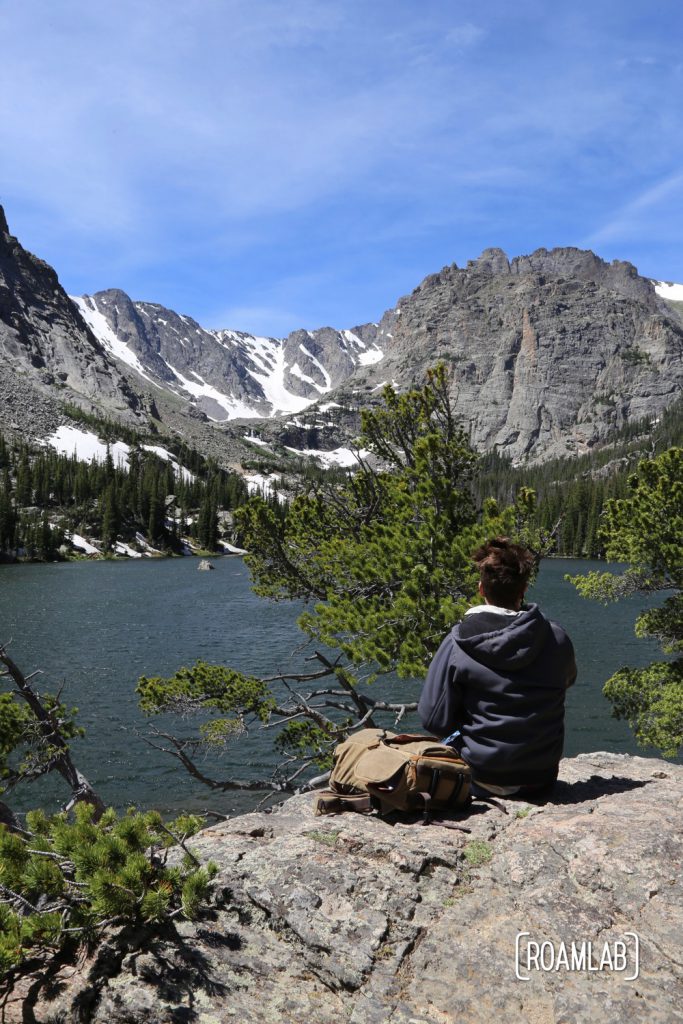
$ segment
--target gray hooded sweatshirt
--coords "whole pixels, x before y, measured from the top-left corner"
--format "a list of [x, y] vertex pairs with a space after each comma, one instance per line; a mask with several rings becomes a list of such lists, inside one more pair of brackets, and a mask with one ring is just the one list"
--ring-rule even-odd
[[546, 618], [535, 604], [529, 604], [514, 617], [486, 610], [467, 616], [452, 629], [433, 658], [417, 709], [424, 727], [432, 734], [443, 738], [459, 730], [452, 743], [472, 769], [476, 779], [496, 785], [541, 786], [555, 781], [563, 749], [565, 691], [577, 678], [573, 646], [564, 629]]

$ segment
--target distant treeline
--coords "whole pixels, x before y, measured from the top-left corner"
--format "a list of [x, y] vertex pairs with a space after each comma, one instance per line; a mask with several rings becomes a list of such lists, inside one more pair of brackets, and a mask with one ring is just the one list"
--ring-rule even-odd
[[474, 486], [478, 502], [491, 495], [504, 504], [510, 503], [520, 486], [531, 487], [537, 494], [536, 524], [546, 532], [555, 531], [557, 554], [570, 557], [603, 557], [604, 550], [598, 534], [601, 516], [606, 500], [626, 496], [628, 476], [634, 471], [639, 460], [649, 453], [658, 454], [670, 447], [683, 445], [683, 399], [678, 399], [657, 420], [643, 419], [626, 425], [611, 437], [609, 443], [580, 456], [553, 459], [538, 465], [512, 467], [510, 460], [495, 453], [489, 453], [481, 457]]
[[[47, 447], [39, 448], [21, 443], [10, 445], [0, 433], [0, 551], [11, 554], [19, 552], [32, 559], [56, 559], [68, 533], [76, 533], [99, 539], [104, 553], [111, 552], [117, 540], [132, 541], [139, 532], [153, 547], [170, 552], [182, 550], [182, 537], [191, 535], [202, 549], [217, 550], [221, 514], [247, 501], [247, 486], [241, 475], [226, 471], [178, 441], [143, 436], [124, 428], [130, 452], [127, 466], [116, 464], [109, 449], [104, 461], [85, 462]], [[87, 422], [99, 436], [113, 441], [122, 437], [118, 426], [85, 414], [78, 419]], [[143, 443], [157, 444], [172, 452], [191, 474], [191, 479], [176, 464], [142, 448]]]
[[[88, 462], [44, 448], [21, 443], [9, 444], [0, 433], [0, 553], [44, 560], [58, 559], [67, 534], [75, 533], [98, 539], [103, 553], [113, 552], [117, 540], [134, 543], [138, 533], [153, 547], [171, 553], [183, 550], [182, 537], [191, 537], [201, 549], [217, 550], [225, 514], [245, 502], [249, 496], [244, 478], [223, 469], [177, 438], [142, 433], [71, 406], [63, 410], [109, 445], [122, 439], [131, 447], [127, 466], [115, 464], [110, 451], [103, 461]], [[583, 455], [550, 460], [536, 465], [513, 467], [510, 460], [494, 452], [481, 455], [473, 485], [478, 503], [491, 496], [503, 504], [510, 503], [521, 486], [531, 487], [537, 494], [536, 524], [546, 533], [554, 532], [557, 554], [574, 557], [601, 557], [604, 553], [598, 530], [605, 502], [626, 495], [628, 477], [644, 454], [683, 444], [683, 399], [679, 399], [655, 421], [645, 419], [626, 425], [605, 444]], [[299, 479], [299, 487], [341, 483], [351, 471], [337, 467], [327, 470], [283, 450], [278, 454], [260, 449], [241, 463], [244, 469]], [[268, 501], [280, 517], [285, 515], [287, 493], [277, 494], [277, 476]], [[158, 444], [177, 458], [177, 463], [167, 461], [142, 446]]]

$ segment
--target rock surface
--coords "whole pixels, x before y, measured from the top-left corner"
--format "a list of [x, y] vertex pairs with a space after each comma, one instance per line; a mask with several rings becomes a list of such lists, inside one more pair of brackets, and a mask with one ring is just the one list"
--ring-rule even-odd
[[[3, 1021], [96, 1022], [103, 1024], [212, 1024], [229, 1021], [287, 1024], [486, 1024], [504, 1017], [532, 1024], [622, 1024], [623, 1020], [668, 1024], [683, 1020], [683, 834], [683, 767], [652, 759], [597, 753], [564, 761], [555, 795], [543, 806], [502, 799], [497, 807], [477, 803], [463, 823], [471, 832], [397, 824], [351, 814], [320, 818], [312, 816], [310, 794], [293, 798], [270, 813], [251, 813], [206, 830], [190, 844], [201, 858], [220, 865], [213, 911], [197, 924], [179, 923], [176, 937], [119, 947], [114, 939], [77, 964], [57, 968], [49, 978], [26, 980], [5, 999]], [[592, 966], [620, 940], [628, 942], [626, 970], [530, 970], [528, 982], [516, 978], [516, 936], [523, 931], [521, 973], [526, 974], [525, 942], [551, 942], [559, 958], [561, 945], [592, 943]], [[639, 976], [633, 980], [633, 939], [623, 936], [631, 931], [639, 937]]]
[[[607, 263], [589, 251], [558, 247], [509, 260], [500, 249], [489, 249], [462, 270], [454, 265], [428, 277], [380, 321], [377, 337], [379, 346], [387, 349], [384, 361], [365, 372], [363, 386], [369, 394], [381, 381], [392, 380], [404, 385], [420, 380], [429, 366], [442, 359], [451, 369], [456, 410], [470, 430], [474, 447], [509, 455], [516, 461], [582, 453], [630, 420], [656, 415], [679, 395], [683, 384], [683, 319], [629, 263], [618, 261]], [[352, 382], [357, 389], [361, 382], [357, 373]]]
[[[572, 248], [543, 249], [511, 260], [499, 249], [489, 249], [462, 269], [454, 265], [428, 277], [376, 323], [344, 329], [296, 330], [284, 339], [260, 338], [236, 330], [208, 330], [189, 318], [153, 303], [135, 301], [114, 289], [70, 301], [52, 268], [27, 252], [11, 234], [0, 208], [0, 429], [28, 438], [43, 437], [64, 421], [64, 400], [145, 427], [151, 415], [163, 431], [180, 433], [188, 442], [226, 467], [254, 455], [242, 442], [247, 420], [276, 440], [324, 449], [344, 445], [359, 432], [358, 408], [379, 399], [382, 384], [392, 380], [400, 390], [422, 382], [426, 369], [443, 360], [451, 370], [456, 411], [469, 431], [475, 447], [508, 455], [516, 462], [585, 452], [629, 421], [656, 416], [680, 395], [683, 379], [683, 313], [680, 303], [667, 302], [630, 263], [605, 262], [590, 252]], [[297, 415], [307, 408], [311, 417], [304, 429]], [[300, 435], [318, 433], [315, 443]]]
[[15, 237], [11, 235], [3, 211], [0, 206], [0, 398], [4, 399], [2, 420], [10, 430], [24, 433], [30, 424], [29, 435], [37, 436], [43, 426], [50, 428], [58, 417], [56, 411], [60, 403], [74, 400], [86, 405], [95, 402], [120, 418], [132, 421], [142, 404], [115, 362], [111, 360], [82, 319], [61, 286], [56, 273], [49, 265], [24, 249]]
[[179, 396], [217, 423], [241, 417], [269, 417], [278, 413], [297, 413], [348, 378], [362, 362], [382, 357], [373, 346], [376, 325], [368, 325], [344, 332], [327, 327], [313, 331], [297, 330], [283, 339], [255, 336], [236, 330], [207, 330], [192, 319], [154, 303], [132, 301], [123, 291], [112, 289], [72, 300], [106, 350], [154, 384]]

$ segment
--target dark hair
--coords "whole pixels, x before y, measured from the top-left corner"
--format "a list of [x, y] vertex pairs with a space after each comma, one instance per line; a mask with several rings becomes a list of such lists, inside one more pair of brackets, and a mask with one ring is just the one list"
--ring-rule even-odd
[[485, 598], [491, 603], [504, 607], [514, 607], [522, 597], [534, 566], [534, 555], [527, 547], [511, 542], [507, 537], [496, 537], [489, 541], [472, 554], [480, 574]]

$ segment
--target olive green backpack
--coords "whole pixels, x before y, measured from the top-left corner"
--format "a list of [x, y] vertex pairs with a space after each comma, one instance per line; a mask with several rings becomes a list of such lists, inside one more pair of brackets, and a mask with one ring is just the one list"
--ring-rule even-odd
[[316, 793], [314, 808], [317, 815], [353, 810], [367, 812], [375, 809], [384, 815], [393, 811], [426, 812], [462, 809], [468, 800], [471, 780], [470, 768], [451, 748], [428, 736], [405, 734], [398, 735], [379, 729], [366, 729], [353, 734], [336, 748], [328, 789]]

